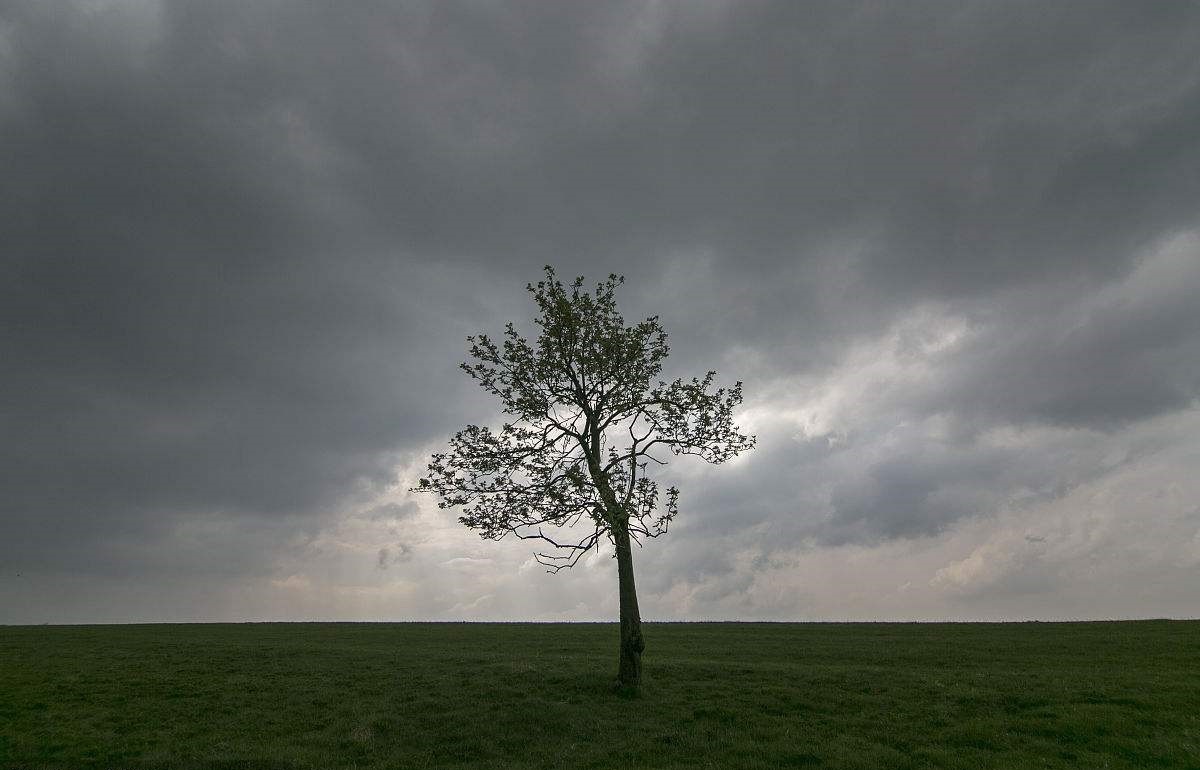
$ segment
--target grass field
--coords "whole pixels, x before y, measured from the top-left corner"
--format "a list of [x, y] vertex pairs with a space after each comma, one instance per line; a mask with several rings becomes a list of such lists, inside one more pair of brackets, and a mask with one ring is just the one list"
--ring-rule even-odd
[[636, 698], [612, 689], [617, 631], [613, 625], [298, 624], [0, 627], [0, 767], [274, 768], [537, 767], [1117, 768], [1148, 767], [1200, 768], [1200, 622], [1153, 621], [1073, 624], [648, 624], [645, 688]]

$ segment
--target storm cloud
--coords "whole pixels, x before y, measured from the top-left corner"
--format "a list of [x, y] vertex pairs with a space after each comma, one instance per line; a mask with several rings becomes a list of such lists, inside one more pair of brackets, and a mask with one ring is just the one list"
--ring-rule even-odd
[[679, 462], [666, 473], [684, 489], [678, 527], [637, 556], [647, 617], [890, 618], [1197, 616], [1200, 572], [1200, 408], [1200, 8], [1194, 2], [1041, 4], [704, 2], [307, 4], [83, 0], [0, 3], [0, 358], [4, 366], [0, 451], [0, 622], [186, 619], [609, 618], [615, 605], [610, 561], [602, 554], [555, 578], [533, 569], [521, 544], [481, 542], [446, 513], [406, 493], [428, 454], [462, 423], [495, 420], [496, 411], [458, 370], [466, 335], [530, 317], [523, 286], [551, 263], [564, 275], [626, 275], [621, 302], [628, 319], [658, 313], [672, 338], [671, 374], [720, 373], [747, 383], [743, 422], [761, 438], [757, 451], [723, 468]]

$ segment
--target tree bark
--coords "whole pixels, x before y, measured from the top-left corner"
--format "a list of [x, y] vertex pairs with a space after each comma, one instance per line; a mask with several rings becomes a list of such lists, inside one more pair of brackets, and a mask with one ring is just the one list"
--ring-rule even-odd
[[644, 644], [634, 578], [630, 535], [625, 526], [616, 526], [614, 530], [616, 555], [618, 567], [620, 614], [620, 652], [618, 672], [618, 681], [620, 685], [636, 688], [640, 685], [642, 664], [641, 660]]

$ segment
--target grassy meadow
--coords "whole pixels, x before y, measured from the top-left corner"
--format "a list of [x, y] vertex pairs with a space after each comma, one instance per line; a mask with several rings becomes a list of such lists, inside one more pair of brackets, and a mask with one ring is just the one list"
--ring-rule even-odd
[[0, 768], [120, 767], [141, 768], [677, 767], [750, 768], [1200, 768], [1200, 622], [1151, 621], [1065, 624], [648, 624], [645, 687], [636, 697], [613, 690], [617, 628], [606, 624], [282, 624], [0, 627]]

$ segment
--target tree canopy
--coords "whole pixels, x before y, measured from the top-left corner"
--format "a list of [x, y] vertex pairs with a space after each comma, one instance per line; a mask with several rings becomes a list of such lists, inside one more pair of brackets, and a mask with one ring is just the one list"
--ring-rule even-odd
[[[659, 484], [649, 476], [650, 465], [665, 465], [662, 453], [695, 455], [718, 464], [754, 446], [754, 437], [741, 434], [733, 423], [733, 409], [742, 402], [742, 382], [727, 388], [713, 388], [716, 371], [689, 380], [657, 381], [670, 346], [656, 315], [629, 327], [615, 308], [615, 291], [624, 279], [612, 274], [592, 294], [584, 291], [582, 277], [565, 287], [547, 267], [545, 280], [527, 286], [541, 314], [534, 321], [541, 331], [532, 343], [509, 322], [500, 341], [483, 334], [469, 337], [471, 361], [460, 366], [488, 392], [500, 398], [510, 419], [497, 430], [471, 424], [454, 435], [448, 452], [435, 454], [418, 489], [439, 492], [441, 507], [463, 507], [461, 522], [493, 540], [509, 535], [543, 541], [552, 551], [537, 554], [540, 561], [553, 569], [569, 566], [618, 526], [626, 525], [634, 538], [663, 535], [678, 511], [679, 490], [672, 485], [660, 496]], [[565, 542], [547, 535], [547, 527], [571, 527], [583, 521], [591, 522], [590, 532], [579, 541]]]

